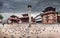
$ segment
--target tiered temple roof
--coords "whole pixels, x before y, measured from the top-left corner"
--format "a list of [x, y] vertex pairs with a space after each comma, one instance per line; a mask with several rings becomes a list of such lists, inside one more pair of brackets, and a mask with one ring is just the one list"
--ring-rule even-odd
[[41, 16], [49, 14], [56, 14], [58, 12], [55, 12], [56, 9], [52, 7], [46, 7], [48, 8], [44, 8], [46, 9], [42, 11], [44, 13], [41, 13]]

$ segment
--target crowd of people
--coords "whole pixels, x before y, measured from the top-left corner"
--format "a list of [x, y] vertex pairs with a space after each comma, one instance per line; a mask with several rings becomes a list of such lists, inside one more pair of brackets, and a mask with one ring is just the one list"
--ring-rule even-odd
[[60, 38], [59, 34], [60, 36], [60, 30], [59, 32], [60, 28], [60, 24], [32, 24], [30, 28], [29, 26], [28, 28], [29, 24], [8, 24], [10, 25], [6, 24], [5, 23], [4, 28], [3, 26], [1, 31], [0, 29], [0, 38]]

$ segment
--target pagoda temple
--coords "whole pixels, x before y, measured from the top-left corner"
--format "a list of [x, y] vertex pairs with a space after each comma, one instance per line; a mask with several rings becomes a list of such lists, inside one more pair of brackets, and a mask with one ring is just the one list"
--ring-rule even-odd
[[[28, 14], [22, 14], [23, 17], [20, 17], [20, 19], [22, 22], [23, 23], [29, 23], [29, 18]], [[35, 20], [31, 15], [31, 20], [32, 18], [31, 23], [33, 23], [35, 22]]]
[[20, 21], [19, 17], [18, 17], [14, 15], [10, 16], [8, 19], [8, 23], [19, 23]]
[[50, 7], [46, 7], [48, 8], [44, 8], [46, 9], [42, 11], [43, 13], [41, 15], [42, 19], [42, 23], [48, 24], [52, 24], [57, 23], [57, 16], [58, 14], [56, 12], [56, 8]]

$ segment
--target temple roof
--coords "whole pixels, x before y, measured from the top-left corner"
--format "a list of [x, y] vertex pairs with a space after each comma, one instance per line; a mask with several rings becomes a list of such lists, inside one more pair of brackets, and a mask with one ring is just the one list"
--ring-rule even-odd
[[28, 14], [22, 14], [22, 16], [28, 16]]
[[50, 12], [51, 11], [39, 14], [41, 15], [41, 16], [49, 14], [59, 14], [56, 12], [52, 11]]
[[9, 16], [12, 17], [18, 17], [14, 15], [11, 15], [13, 16]]
[[55, 11], [56, 8], [50, 7], [46, 7], [48, 8], [44, 8], [46, 9], [41, 12], [44, 12], [51, 11]]
[[46, 7], [48, 8], [44, 8], [46, 9], [41, 12], [44, 12], [40, 14], [41, 16], [49, 14], [57, 14], [57, 12], [55, 12], [56, 8], [50, 7]]

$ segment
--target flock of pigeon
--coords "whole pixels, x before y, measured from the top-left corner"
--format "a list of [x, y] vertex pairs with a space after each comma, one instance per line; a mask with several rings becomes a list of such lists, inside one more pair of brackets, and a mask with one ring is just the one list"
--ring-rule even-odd
[[28, 28], [29, 24], [5, 24], [3, 28], [2, 26], [0, 29], [0, 38], [60, 38], [60, 24], [32, 24], [30, 28], [29, 26]]

